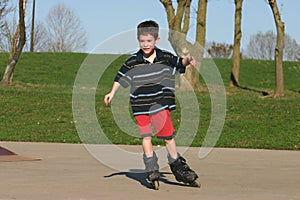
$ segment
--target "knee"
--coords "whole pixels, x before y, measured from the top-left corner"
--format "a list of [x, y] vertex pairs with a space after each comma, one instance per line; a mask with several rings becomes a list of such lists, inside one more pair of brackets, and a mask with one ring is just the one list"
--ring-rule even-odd
[[142, 140], [145, 142], [151, 142], [152, 141], [152, 137], [144, 137]]
[[169, 140], [165, 140], [165, 142], [167, 145], [170, 144], [174, 143], [174, 139], [167, 139]]

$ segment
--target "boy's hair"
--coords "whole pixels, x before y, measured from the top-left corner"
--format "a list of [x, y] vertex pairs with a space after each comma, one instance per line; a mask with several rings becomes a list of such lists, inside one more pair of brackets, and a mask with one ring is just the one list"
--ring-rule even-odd
[[149, 34], [153, 36], [156, 40], [158, 38], [159, 26], [155, 21], [149, 20], [147, 21], [141, 22], [137, 27], [137, 36], [138, 40], [140, 35], [145, 35]]

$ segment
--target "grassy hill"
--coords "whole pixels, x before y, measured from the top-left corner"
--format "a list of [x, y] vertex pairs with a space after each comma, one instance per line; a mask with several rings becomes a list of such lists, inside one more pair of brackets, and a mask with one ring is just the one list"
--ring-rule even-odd
[[[80, 67], [87, 55], [82, 53], [23, 53], [15, 71], [13, 85], [6, 87], [0, 87], [0, 141], [28, 141], [81, 143], [80, 139], [75, 128], [72, 111], [72, 92], [75, 78]], [[227, 99], [226, 119], [223, 131], [217, 143], [218, 147], [264, 148], [271, 149], [285, 149], [298, 150], [300, 145], [300, 62], [284, 62], [285, 96], [279, 99], [262, 96], [262, 91], [272, 92], [275, 86], [274, 61], [241, 60], [240, 84], [249, 90], [226, 87]], [[115, 74], [127, 56], [122, 55], [116, 59], [107, 69], [99, 82], [96, 92], [95, 104], [98, 120], [106, 135], [113, 143], [132, 144], [141, 144], [141, 139], [127, 134], [120, 130], [115, 123], [110, 108], [103, 105], [103, 97], [110, 89]], [[191, 146], [201, 146], [210, 122], [211, 112], [210, 97], [207, 91], [197, 92], [201, 115], [198, 132]], [[231, 60], [223, 59], [216, 59], [215, 62], [222, 76], [225, 86], [228, 86], [231, 68]], [[8, 54], [1, 53], [0, 58], [0, 78], [4, 72]], [[180, 109], [172, 113], [175, 127], [178, 128], [180, 124]], [[154, 139], [154, 144], [163, 144], [161, 140]], [[101, 67], [104, 63], [98, 63], [96, 59], [94, 65]], [[97, 56], [108, 57], [109, 55], [94, 55], [97, 59]]]

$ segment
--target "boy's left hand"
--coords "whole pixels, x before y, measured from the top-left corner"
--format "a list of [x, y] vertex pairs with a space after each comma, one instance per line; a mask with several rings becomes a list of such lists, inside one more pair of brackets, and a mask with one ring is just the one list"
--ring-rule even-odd
[[190, 65], [195, 66], [196, 64], [196, 59], [195, 61], [194, 57], [190, 56], [189, 57], [185, 57], [184, 59], [185, 63], [184, 62], [185, 66]]
[[188, 57], [188, 60], [189, 64], [193, 66], [193, 67], [196, 65], [196, 61], [194, 57], [193, 56], [189, 56], [191, 57]]

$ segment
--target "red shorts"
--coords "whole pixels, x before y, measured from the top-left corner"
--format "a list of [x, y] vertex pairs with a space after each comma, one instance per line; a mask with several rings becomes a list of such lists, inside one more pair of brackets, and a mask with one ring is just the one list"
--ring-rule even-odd
[[152, 137], [152, 125], [154, 126], [156, 133], [157, 138], [168, 139], [172, 139], [175, 134], [175, 130], [173, 126], [172, 121], [169, 110], [163, 110], [159, 112], [151, 115], [139, 115], [135, 116], [136, 121], [139, 128], [140, 132], [142, 138], [147, 137]]

